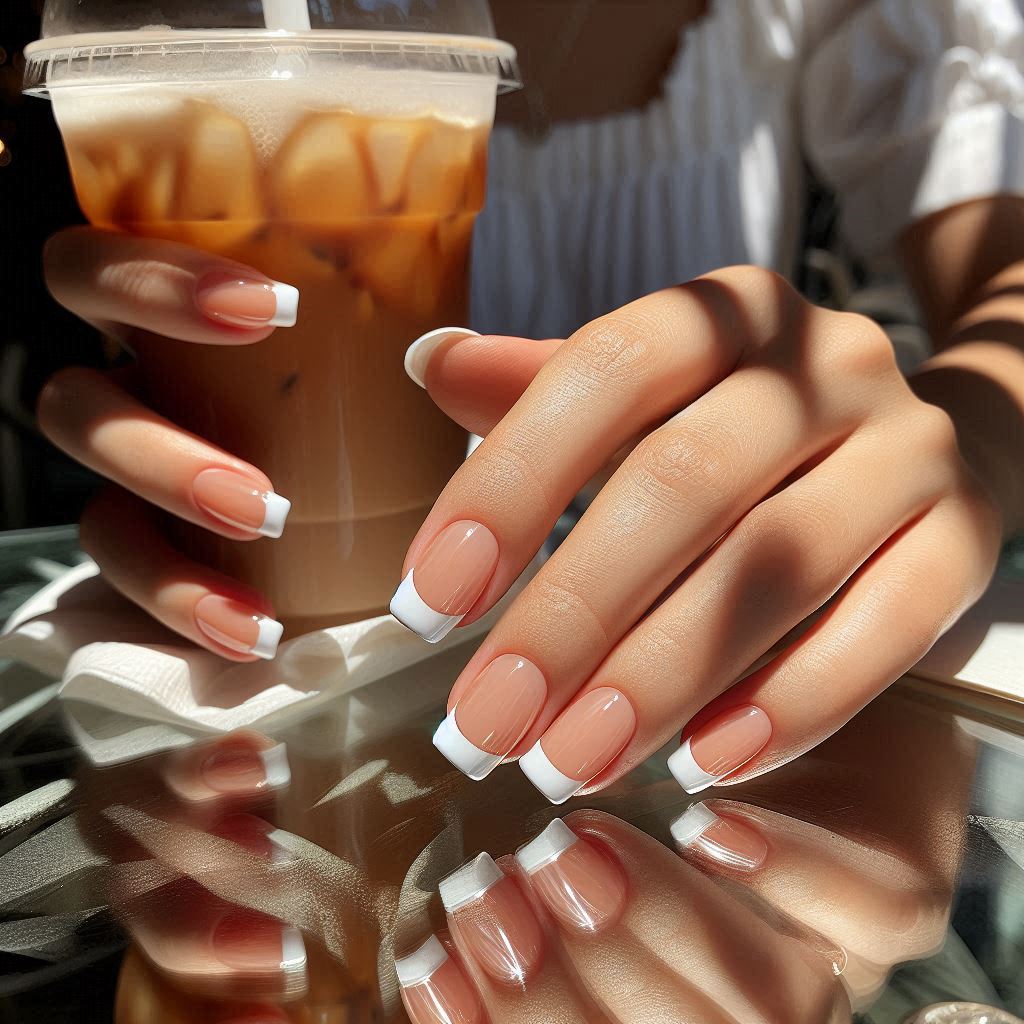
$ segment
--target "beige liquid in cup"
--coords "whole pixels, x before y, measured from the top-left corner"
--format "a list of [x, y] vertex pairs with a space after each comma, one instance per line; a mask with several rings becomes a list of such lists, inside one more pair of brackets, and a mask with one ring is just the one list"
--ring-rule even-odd
[[465, 454], [466, 437], [403, 372], [403, 352], [424, 331], [467, 322], [469, 248], [474, 219], [483, 204], [491, 106], [477, 118], [363, 116], [303, 101], [300, 85], [258, 83], [246, 97], [237, 84], [235, 102], [224, 103], [222, 95], [126, 87], [118, 104], [110, 95], [80, 91], [55, 103], [81, 207], [95, 226], [179, 241], [240, 261], [301, 291], [298, 325], [253, 346], [215, 347], [148, 338], [135, 343], [150, 404], [175, 422], [263, 469], [293, 507], [283, 538], [232, 543], [185, 524], [174, 525], [176, 543], [192, 556], [268, 594], [291, 634], [364, 617], [384, 609], [398, 581], [406, 546]]

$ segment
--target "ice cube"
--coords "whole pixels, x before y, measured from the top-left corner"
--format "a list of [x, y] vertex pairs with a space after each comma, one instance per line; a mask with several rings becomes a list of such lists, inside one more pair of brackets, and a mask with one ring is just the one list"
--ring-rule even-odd
[[384, 120], [373, 122], [366, 131], [366, 145], [375, 181], [378, 207], [384, 211], [399, 207], [404, 197], [407, 181], [407, 172], [414, 152], [427, 134], [425, 118], [417, 121]]
[[415, 224], [406, 221], [393, 223], [390, 228], [382, 227], [366, 234], [354, 256], [353, 273], [357, 280], [370, 289], [379, 303], [417, 317], [428, 317], [437, 306], [443, 270], [438, 256], [433, 223]]
[[411, 213], [441, 215], [456, 212], [464, 208], [468, 172], [472, 163], [474, 134], [469, 130], [435, 121], [429, 127], [425, 138], [414, 154], [409, 171], [406, 209]]

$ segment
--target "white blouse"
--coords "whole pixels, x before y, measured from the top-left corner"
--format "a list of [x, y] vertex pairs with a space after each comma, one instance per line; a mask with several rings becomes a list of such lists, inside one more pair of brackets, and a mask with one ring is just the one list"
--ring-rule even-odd
[[645, 108], [597, 120], [557, 124], [543, 141], [531, 141], [511, 127], [497, 128], [492, 145], [489, 198], [475, 238], [472, 321], [477, 330], [534, 337], [565, 337], [583, 323], [642, 295], [725, 265], [753, 262], [789, 274], [795, 267], [805, 192], [805, 159], [836, 189], [842, 204], [846, 240], [864, 258], [882, 256], [901, 229], [918, 218], [960, 202], [999, 193], [1024, 193], [1024, 0], [713, 0], [709, 15], [686, 31], [661, 96]]

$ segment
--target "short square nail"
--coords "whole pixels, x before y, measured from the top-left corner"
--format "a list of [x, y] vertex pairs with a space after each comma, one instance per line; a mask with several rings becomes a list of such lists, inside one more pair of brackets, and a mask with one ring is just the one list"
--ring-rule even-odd
[[466, 328], [448, 327], [437, 329], [421, 336], [408, 349], [405, 356], [404, 365], [407, 375], [420, 387], [425, 389], [427, 367], [433, 354], [441, 345], [450, 340], [472, 337], [480, 337], [477, 333]]
[[269, 538], [278, 538], [282, 535], [292, 502], [272, 491], [261, 488], [256, 482], [240, 473], [220, 468], [211, 468], [198, 474], [193, 482], [193, 495], [197, 505], [211, 516], [235, 528], [250, 531]]
[[703, 726], [684, 742], [668, 760], [668, 767], [678, 783], [686, 792], [693, 794], [710, 787], [734, 772], [753, 758], [767, 745], [772, 733], [772, 726], [766, 712], [754, 706], [742, 706], [725, 712]]
[[475, 782], [485, 778], [513, 750], [530, 728], [543, 707], [547, 696], [547, 686], [543, 675], [533, 663], [516, 655], [502, 655], [490, 663], [472, 683], [435, 733], [433, 744], [456, 767]]
[[287, 785], [291, 778], [285, 744], [278, 744], [261, 751], [229, 744], [216, 749], [200, 766], [200, 773], [207, 786], [214, 791], [227, 794], [253, 793], [268, 789], [278, 789]]
[[299, 301], [299, 290], [281, 282], [254, 279], [227, 272], [216, 271], [204, 276], [196, 286], [196, 303], [202, 313], [215, 322], [243, 328], [256, 329], [267, 327], [290, 327], [296, 324]]
[[250, 654], [265, 660], [272, 660], [276, 655], [284, 629], [281, 623], [235, 600], [219, 595], [210, 594], [202, 598], [195, 604], [194, 615], [197, 627], [206, 636], [229, 650], [242, 654]]
[[724, 819], [702, 803], [692, 805], [670, 825], [673, 838], [681, 852], [700, 854], [725, 867], [749, 871], [757, 869], [765, 862], [768, 850], [766, 841], [751, 829], [733, 820]]
[[430, 643], [440, 642], [459, 624], [476, 602], [489, 582], [497, 565], [499, 555], [497, 539], [485, 525], [463, 519], [443, 529], [419, 558], [398, 589], [390, 605], [391, 614], [405, 626]]
[[477, 994], [439, 940], [432, 934], [422, 945], [409, 955], [396, 960], [395, 967], [407, 1011], [413, 1024], [478, 1024], [482, 1019], [482, 1010]]
[[227, 966], [239, 971], [266, 974], [280, 972], [286, 975], [306, 978], [307, 954], [302, 936], [298, 929], [256, 912], [239, 910], [228, 914], [217, 924], [212, 937], [212, 946], [218, 960]]
[[560, 804], [569, 799], [607, 768], [619, 755], [632, 737], [636, 724], [634, 709], [624, 694], [612, 688], [602, 687], [585, 694], [566, 709], [528, 753], [519, 760], [520, 767], [537, 789], [552, 803]]

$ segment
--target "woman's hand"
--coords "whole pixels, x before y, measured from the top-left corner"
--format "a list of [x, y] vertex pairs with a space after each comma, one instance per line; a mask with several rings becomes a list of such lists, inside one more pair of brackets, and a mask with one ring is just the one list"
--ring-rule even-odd
[[[485, 613], [524, 571], [575, 494], [627, 445], [633, 445], [571, 534], [515, 599], [455, 684], [435, 743], [463, 772], [480, 779], [505, 757], [518, 757], [529, 779], [553, 802], [612, 783], [683, 730], [683, 743], [668, 764], [687, 792], [763, 773], [819, 743], [916, 662], [985, 588], [997, 560], [1005, 514], [988, 483], [962, 458], [949, 414], [917, 398], [897, 369], [886, 334], [867, 318], [812, 307], [781, 279], [761, 269], [733, 268], [651, 295], [588, 324], [562, 345], [448, 332], [415, 347], [408, 364], [443, 408], [487, 439], [448, 485], [411, 547], [392, 612], [430, 640]], [[479, 400], [480, 383], [497, 377], [504, 383]]]
[[[127, 378], [73, 367], [51, 378], [39, 399], [39, 419], [42, 430], [59, 448], [115, 483], [89, 505], [82, 520], [82, 543], [112, 585], [172, 630], [229, 659], [241, 662], [274, 656], [282, 631], [265, 596], [189, 559], [172, 547], [162, 534], [157, 508], [238, 542], [281, 535], [290, 506], [262, 471], [161, 418], [122, 386]], [[140, 335], [211, 345], [250, 345], [265, 340], [276, 327], [294, 324], [298, 292], [247, 267], [174, 243], [78, 228], [60, 233], [49, 242], [44, 255], [46, 280], [54, 297], [72, 312], [129, 345]]]

